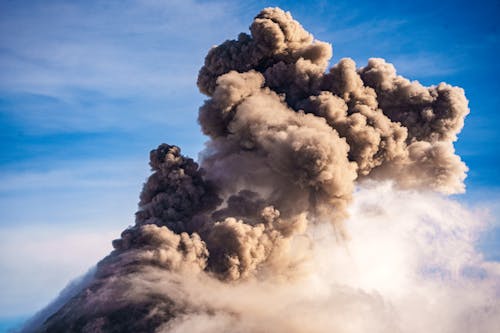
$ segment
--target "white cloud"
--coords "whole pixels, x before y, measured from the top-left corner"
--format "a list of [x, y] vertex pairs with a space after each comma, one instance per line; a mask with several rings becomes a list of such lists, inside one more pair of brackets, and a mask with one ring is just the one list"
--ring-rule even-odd
[[[238, 31], [247, 28], [230, 15], [234, 5], [226, 1], [201, 2], [191, 1], [158, 1], [90, 2], [80, 3], [65, 1], [23, 4], [15, 2], [1, 3], [0, 9], [0, 92], [6, 100], [15, 99], [16, 103], [1, 111], [25, 127], [51, 132], [83, 131], [136, 128], [141, 125], [191, 124], [202, 97], [196, 86], [197, 73], [206, 52], [212, 45], [225, 39], [224, 31]], [[34, 96], [43, 97], [36, 100], [36, 105], [27, 105], [25, 101]]]
[[4, 171], [0, 177], [0, 199], [1, 223], [2, 227], [22, 226], [51, 225], [65, 228], [77, 227], [93, 229], [97, 226], [115, 227], [125, 227], [133, 223], [133, 215], [136, 209], [142, 184], [148, 176], [149, 172], [146, 162], [130, 159], [126, 160], [96, 159], [94, 160], [75, 160], [63, 163], [51, 163], [51, 167]]
[[121, 230], [104, 225], [100, 228], [89, 228], [65, 226], [44, 225], [32, 226], [21, 226], [0, 227], [0, 285], [0, 313], [4, 316], [10, 316], [25, 315], [38, 310], [56, 296], [60, 290], [71, 280], [84, 273], [111, 250], [111, 240], [118, 237]]
[[[158, 332], [190, 332], [202, 328], [208, 332], [232, 331], [247, 332], [260, 332], [272, 327], [273, 332], [404, 332], [408, 333], [433, 332], [496, 332], [500, 323], [500, 303], [498, 297], [500, 289], [500, 263], [485, 260], [475, 246], [478, 234], [486, 227], [481, 211], [468, 210], [456, 202], [436, 194], [395, 190], [388, 184], [362, 189], [356, 193], [349, 220], [346, 224], [351, 238], [347, 243], [338, 242], [328, 226], [317, 226], [311, 236], [314, 246], [314, 259], [310, 263], [310, 275], [290, 281], [250, 281], [237, 284], [182, 278], [180, 283], [165, 273], [163, 278], [156, 277], [151, 284], [188, 309], [193, 309], [165, 324]], [[142, 293], [139, 286], [135, 292]]]
[[[312, 250], [298, 276], [289, 280], [266, 278], [230, 283], [223, 282], [206, 275], [185, 275], [151, 266], [143, 276], [130, 275], [133, 282], [125, 297], [140, 298], [151, 290], [164, 294], [176, 304], [182, 304], [183, 313], [159, 328], [158, 332], [190, 332], [202, 329], [207, 332], [233, 331], [246, 332], [260, 332], [272, 328], [274, 332], [416, 332], [495, 332], [500, 322], [500, 304], [498, 299], [500, 263], [485, 260], [476, 247], [477, 236], [488, 227], [480, 210], [469, 210], [453, 200], [435, 194], [412, 191], [397, 191], [388, 184], [365, 187], [355, 193], [355, 199], [350, 211], [351, 217], [346, 223], [351, 239], [340, 243], [327, 224], [313, 227], [303, 245], [303, 251]], [[61, 246], [71, 246], [74, 240], [87, 245], [90, 237], [71, 240]]]
[[31, 168], [28, 170], [17, 170], [3, 171], [0, 177], [0, 194], [5, 194], [14, 192], [35, 191], [45, 191], [54, 189], [75, 190], [98, 189], [102, 190], [109, 189], [132, 188], [140, 186], [142, 180], [146, 178], [148, 171], [148, 167], [146, 161], [140, 158], [134, 159], [115, 159], [111, 160], [107, 159], [79, 160], [75, 159], [70, 161], [53, 163], [51, 168]]
[[127, 94], [162, 96], [170, 90], [181, 88], [193, 88], [198, 68], [212, 40], [221, 40], [222, 27], [230, 27], [234, 31], [238, 31], [237, 23], [226, 14], [230, 4], [222, 2], [201, 3], [194, 1], [126, 1], [107, 4], [88, 3], [84, 6], [73, 2], [34, 4], [22, 6], [18, 4], [4, 5], [0, 28], [1, 38], [0, 68], [3, 73], [0, 83], [1, 89], [60, 96], [65, 96], [73, 88], [97, 90], [112, 96]]
[[441, 77], [452, 74], [460, 70], [460, 68], [456, 67], [453, 61], [450, 61], [449, 57], [445, 57], [444, 55], [428, 53], [421, 53], [417, 54], [410, 54], [398, 55], [387, 60], [394, 64], [399, 74], [408, 77], [430, 77], [439, 76]]

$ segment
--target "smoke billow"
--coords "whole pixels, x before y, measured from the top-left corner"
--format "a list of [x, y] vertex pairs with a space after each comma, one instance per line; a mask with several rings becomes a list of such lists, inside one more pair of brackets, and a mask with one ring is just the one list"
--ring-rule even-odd
[[463, 89], [443, 83], [428, 88], [397, 75], [394, 66], [381, 59], [370, 59], [366, 66], [358, 68], [352, 59], [343, 59], [327, 70], [332, 53], [331, 45], [317, 40], [286, 12], [278, 8], [266, 8], [255, 17], [249, 31], [210, 50], [198, 75], [198, 88], [209, 97], [199, 111], [199, 123], [209, 139], [198, 163], [182, 155], [179, 147], [163, 144], [150, 153], [151, 174], [141, 193], [135, 224], [113, 242], [114, 251], [99, 263], [92, 278], [40, 325], [27, 327], [25, 331], [44, 332], [250, 332], [446, 332], [493, 331], [500, 315], [499, 298], [499, 264], [485, 262], [472, 246], [481, 224], [479, 219], [441, 194], [463, 193], [467, 168], [452, 147], [469, 111]]

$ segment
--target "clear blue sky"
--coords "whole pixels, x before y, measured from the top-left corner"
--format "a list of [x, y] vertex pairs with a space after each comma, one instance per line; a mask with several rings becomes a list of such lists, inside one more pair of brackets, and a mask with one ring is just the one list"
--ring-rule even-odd
[[194, 157], [203, 147], [204, 139], [196, 122], [197, 110], [203, 100], [195, 85], [197, 74], [208, 48], [247, 30], [254, 15], [266, 6], [279, 6], [288, 11], [319, 39], [333, 44], [334, 52], [333, 64], [343, 57], [351, 57], [362, 67], [370, 57], [382, 57], [395, 64], [400, 74], [428, 85], [443, 81], [463, 87], [470, 102], [471, 113], [455, 147], [470, 168], [466, 184], [469, 192], [456, 198], [470, 206], [491, 209], [493, 228], [480, 242], [487, 258], [500, 259], [500, 234], [498, 214], [500, 210], [500, 156], [498, 127], [500, 98], [499, 33], [500, 1], [311, 1], [159, 1], [3, 1], [0, 6], [0, 253], [0, 331], [14, 321], [30, 314], [49, 300], [73, 277], [81, 273], [110, 250], [110, 239], [118, 236], [121, 230], [132, 223], [140, 188], [148, 172], [148, 151], [163, 142], [179, 145], [184, 152]]

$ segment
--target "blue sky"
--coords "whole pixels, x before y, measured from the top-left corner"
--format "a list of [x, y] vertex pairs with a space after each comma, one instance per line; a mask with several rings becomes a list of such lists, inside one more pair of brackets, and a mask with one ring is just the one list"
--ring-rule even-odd
[[183, 151], [193, 157], [202, 149], [204, 140], [196, 122], [197, 111], [203, 100], [195, 84], [197, 74], [208, 48], [247, 30], [254, 15], [263, 7], [279, 6], [287, 10], [319, 39], [334, 44], [333, 64], [343, 57], [351, 57], [362, 67], [370, 57], [382, 57], [395, 64], [400, 74], [428, 85], [444, 81], [464, 88], [472, 111], [455, 147], [470, 168], [466, 184], [469, 192], [456, 198], [470, 206], [490, 208], [493, 228], [481, 241], [486, 257], [500, 260], [500, 223], [497, 215], [500, 211], [500, 163], [497, 107], [500, 103], [499, 85], [500, 67], [496, 58], [500, 51], [498, 23], [500, 5], [498, 1], [469, 2], [445, 0], [439, 1], [249, 1], [245, 2], [177, 0], [107, 1], [1, 1], [0, 6], [0, 272], [0, 330], [44, 305], [72, 278], [82, 273], [111, 249], [110, 240], [132, 223], [140, 188], [148, 174], [148, 151], [163, 142], [179, 145]]

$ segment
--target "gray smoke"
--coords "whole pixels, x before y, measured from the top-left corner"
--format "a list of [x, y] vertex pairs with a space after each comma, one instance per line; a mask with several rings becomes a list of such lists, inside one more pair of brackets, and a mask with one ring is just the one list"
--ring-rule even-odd
[[[331, 45], [317, 40], [286, 12], [278, 8], [266, 8], [257, 15], [250, 27], [250, 34], [241, 33], [236, 40], [229, 40], [210, 50], [198, 75], [198, 88], [209, 97], [199, 111], [199, 121], [203, 132], [210, 138], [198, 164], [189, 158], [182, 156], [179, 147], [163, 144], [150, 153], [152, 174], [144, 185], [134, 226], [125, 230], [113, 243], [114, 251], [99, 263], [92, 281], [38, 327], [29, 327], [25, 331], [46, 332], [183, 332], [188, 331], [229, 332], [233, 326], [237, 332], [332, 332], [361, 332], [365, 325], [343, 326], [335, 322], [344, 311], [325, 299], [308, 299], [300, 306], [290, 300], [290, 294], [305, 295], [296, 284], [311, 276], [318, 247], [314, 231], [322, 225], [335, 235], [331, 241], [342, 245], [351, 236], [346, 225], [355, 187], [373, 182], [392, 181], [395, 191], [411, 189], [440, 192], [446, 194], [463, 192], [467, 167], [455, 153], [453, 145], [469, 111], [463, 89], [443, 83], [428, 88], [399, 76], [393, 66], [382, 59], [370, 59], [365, 67], [358, 68], [352, 59], [342, 59], [327, 71], [332, 52]], [[327, 292], [349, 307], [359, 307], [359, 320], [383, 325], [386, 332], [396, 332], [400, 326], [392, 322], [392, 309], [380, 299], [338, 286]], [[278, 320], [279, 316], [265, 315], [257, 310], [266, 298], [260, 288], [283, 299], [294, 316], [308, 308], [311, 312], [340, 311], [328, 321], [328, 316], [318, 316], [321, 320], [312, 325], [316, 317], [304, 314], [311, 322], [299, 324], [295, 321]], [[287, 310], [276, 305], [278, 313], [284, 314]], [[383, 309], [376, 317], [375, 309]]]

